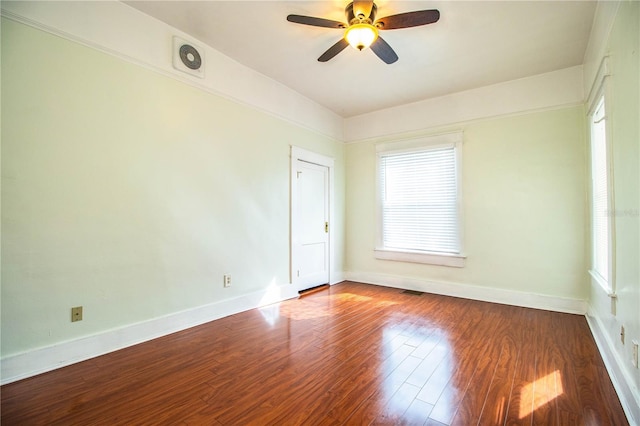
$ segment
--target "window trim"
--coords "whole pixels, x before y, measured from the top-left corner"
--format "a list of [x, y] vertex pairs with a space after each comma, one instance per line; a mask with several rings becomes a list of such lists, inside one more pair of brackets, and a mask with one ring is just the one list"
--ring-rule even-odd
[[[375, 258], [385, 260], [427, 264], [461, 268], [465, 266], [466, 256], [464, 250], [464, 221], [462, 205], [462, 154], [463, 131], [448, 133], [418, 138], [376, 144], [376, 238], [374, 252]], [[455, 153], [457, 196], [456, 202], [458, 222], [458, 240], [459, 253], [454, 254], [407, 250], [384, 247], [383, 242], [383, 224], [382, 183], [380, 173], [380, 166], [381, 156], [388, 154], [396, 154], [407, 152], [419, 151], [425, 149], [436, 149], [440, 147], [453, 147]]]
[[[612, 145], [610, 114], [610, 97], [608, 92], [607, 77], [610, 75], [608, 71], [608, 62], [604, 58], [598, 71], [598, 85], [593, 88], [587, 113], [589, 147], [589, 203], [590, 223], [589, 227], [590, 235], [590, 261], [589, 274], [598, 285], [612, 298], [616, 298], [615, 271], [615, 228], [614, 197]], [[608, 231], [608, 277], [603, 277], [595, 268], [595, 254], [596, 250], [595, 237], [593, 171], [594, 167], [593, 138], [593, 124], [594, 116], [602, 102], [605, 112], [604, 118], [605, 122], [605, 136], [607, 191]]]

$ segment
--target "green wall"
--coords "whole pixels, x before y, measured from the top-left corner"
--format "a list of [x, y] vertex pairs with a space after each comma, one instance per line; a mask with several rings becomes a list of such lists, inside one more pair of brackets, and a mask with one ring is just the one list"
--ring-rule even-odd
[[[589, 313], [602, 336], [602, 340], [611, 363], [615, 365], [614, 374], [614, 383], [623, 390], [629, 413], [633, 413], [636, 422], [640, 422], [640, 370], [632, 365], [633, 349], [632, 341], [640, 342], [640, 1], [621, 1], [603, 52], [594, 52], [595, 62], [599, 63], [603, 54], [609, 57], [610, 75], [606, 80], [606, 107], [611, 149], [611, 178], [613, 186], [613, 207], [614, 231], [612, 236], [615, 259], [613, 268], [616, 298], [612, 300], [599, 284], [593, 281], [590, 287], [590, 306]], [[621, 327], [625, 328], [625, 343], [621, 338]]]
[[465, 268], [457, 268], [380, 260], [374, 259], [376, 221], [375, 176], [375, 144], [384, 139], [347, 145], [347, 270], [352, 272], [375, 273], [391, 277], [448, 283], [458, 283], [582, 300], [586, 299], [585, 223], [586, 145], [584, 130], [584, 109], [580, 106], [567, 108], [480, 121], [449, 128], [432, 129], [425, 132], [435, 134], [446, 131], [464, 130], [464, 139], [462, 153], [462, 192], [464, 231], [464, 245], [467, 259]]
[[[336, 271], [343, 268], [344, 157], [342, 143], [114, 57], [3, 18], [2, 33], [2, 357], [24, 352], [266, 289], [271, 284], [286, 285], [289, 281], [289, 208], [290, 144], [336, 158]], [[70, 323], [70, 307], [84, 305], [84, 321]], [[223, 289], [222, 276], [227, 272], [233, 275], [233, 287]]]

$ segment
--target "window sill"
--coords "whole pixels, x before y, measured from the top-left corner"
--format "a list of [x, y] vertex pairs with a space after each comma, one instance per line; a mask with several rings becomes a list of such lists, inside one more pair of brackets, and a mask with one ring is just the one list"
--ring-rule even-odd
[[590, 268], [589, 273], [594, 281], [595, 281], [610, 298], [616, 298], [616, 294], [615, 293], [606, 281], [602, 278], [600, 274], [591, 269]]
[[462, 255], [427, 253], [410, 251], [406, 251], [386, 249], [375, 249], [374, 251], [376, 259], [427, 264], [461, 268], [465, 267], [466, 257]]

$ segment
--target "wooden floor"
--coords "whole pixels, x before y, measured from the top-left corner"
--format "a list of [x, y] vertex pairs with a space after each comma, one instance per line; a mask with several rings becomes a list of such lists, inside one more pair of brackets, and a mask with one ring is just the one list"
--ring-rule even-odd
[[590, 333], [584, 317], [427, 294], [419, 295], [403, 294], [401, 290], [346, 282], [304, 297], [236, 315], [22, 381], [1, 387], [2, 425], [186, 425], [364, 425], [369, 424], [454, 425], [624, 425], [628, 424]]

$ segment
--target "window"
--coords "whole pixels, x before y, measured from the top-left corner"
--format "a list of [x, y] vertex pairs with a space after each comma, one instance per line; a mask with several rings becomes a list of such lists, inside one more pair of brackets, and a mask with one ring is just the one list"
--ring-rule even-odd
[[612, 217], [610, 207], [607, 139], [605, 105], [604, 96], [600, 96], [597, 101], [590, 117], [591, 135], [591, 163], [592, 193], [592, 268], [591, 273], [598, 282], [607, 290], [611, 290], [610, 269], [610, 234]]
[[462, 253], [462, 236], [460, 206], [460, 168], [462, 133], [435, 136], [425, 139], [378, 145], [378, 197], [379, 201], [378, 222], [378, 238], [376, 252], [376, 257], [383, 259], [435, 264], [460, 267], [464, 266], [464, 257]]

